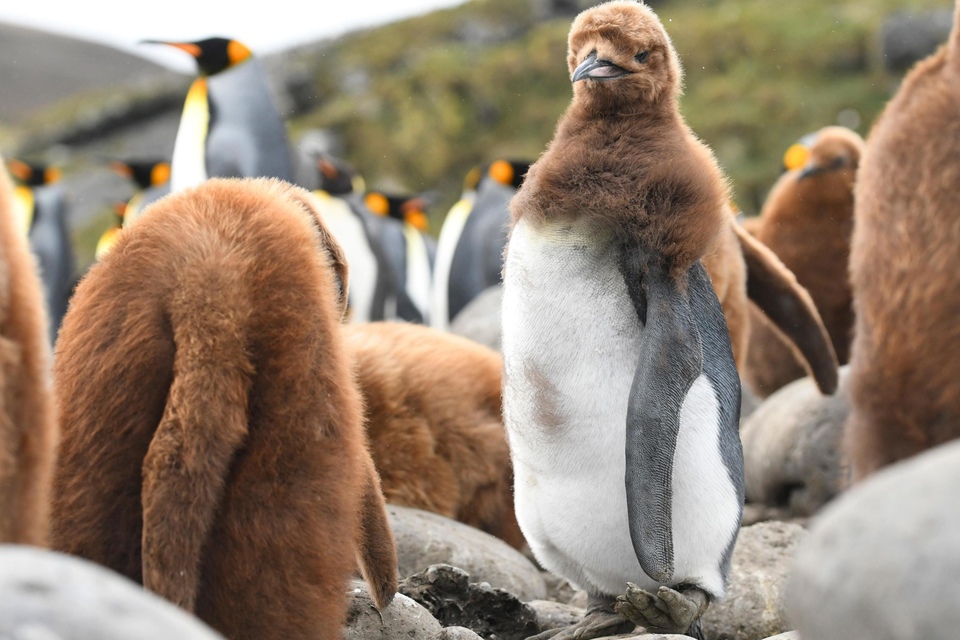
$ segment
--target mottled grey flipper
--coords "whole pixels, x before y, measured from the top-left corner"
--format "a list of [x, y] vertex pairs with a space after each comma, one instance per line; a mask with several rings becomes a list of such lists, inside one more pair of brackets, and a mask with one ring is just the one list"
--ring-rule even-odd
[[[729, 334], [721, 308], [705, 271], [698, 261], [682, 277], [674, 279], [660, 264], [643, 264], [639, 256], [624, 256], [621, 267], [639, 317], [645, 324], [637, 369], [630, 394], [626, 430], [626, 489], [631, 538], [640, 564], [646, 574], [660, 583], [670, 583], [674, 576], [672, 513], [672, 473], [682, 405], [693, 383], [702, 374], [708, 378], [716, 394], [720, 411], [718, 428], [723, 459], [742, 498], [742, 456], [737, 428], [740, 389], [729, 340]], [[722, 562], [729, 563], [729, 552]]]

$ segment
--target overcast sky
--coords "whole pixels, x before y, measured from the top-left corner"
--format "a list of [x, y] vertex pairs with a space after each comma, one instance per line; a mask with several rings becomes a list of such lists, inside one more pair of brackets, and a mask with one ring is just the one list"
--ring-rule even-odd
[[194, 64], [179, 52], [166, 48], [135, 44], [142, 39], [195, 40], [214, 35], [231, 37], [241, 41], [257, 53], [268, 53], [321, 38], [338, 35], [351, 30], [428, 12], [434, 9], [461, 4], [465, 0], [234, 0], [230, 2], [218, 0], [0, 0], [0, 22], [8, 22], [56, 32], [111, 45], [134, 52], [182, 71], [193, 72]]

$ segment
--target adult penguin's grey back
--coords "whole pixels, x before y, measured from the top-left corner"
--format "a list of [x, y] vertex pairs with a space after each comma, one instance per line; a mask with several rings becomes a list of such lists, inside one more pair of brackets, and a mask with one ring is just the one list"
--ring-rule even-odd
[[33, 189], [35, 205], [32, 224], [29, 234], [30, 244], [38, 259], [45, 296], [50, 320], [49, 324], [50, 342], [54, 342], [62, 319], [67, 309], [73, 281], [74, 257], [67, 220], [67, 206], [63, 191], [58, 185], [44, 185]]
[[503, 249], [506, 244], [509, 220], [509, 203], [517, 189], [492, 179], [485, 179], [479, 185], [472, 210], [464, 226], [451, 263], [448, 288], [448, 312], [451, 322], [463, 308], [484, 290], [499, 283]]
[[291, 153], [284, 122], [274, 102], [263, 67], [257, 59], [253, 58], [208, 78], [208, 94], [210, 106], [210, 122], [206, 148], [207, 173], [209, 177], [274, 177], [293, 182], [294, 174]]

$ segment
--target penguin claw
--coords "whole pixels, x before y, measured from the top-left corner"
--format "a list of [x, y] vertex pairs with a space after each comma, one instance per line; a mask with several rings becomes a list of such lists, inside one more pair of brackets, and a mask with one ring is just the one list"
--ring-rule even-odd
[[706, 609], [709, 599], [703, 591], [694, 587], [686, 590], [682, 593], [668, 587], [661, 586], [656, 594], [652, 594], [629, 582], [626, 594], [618, 597], [615, 607], [616, 612], [649, 631], [668, 634], [685, 633], [698, 621]]

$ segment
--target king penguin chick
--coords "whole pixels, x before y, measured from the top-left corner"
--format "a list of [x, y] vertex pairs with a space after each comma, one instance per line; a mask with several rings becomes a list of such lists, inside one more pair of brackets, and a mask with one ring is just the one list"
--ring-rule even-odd
[[846, 446], [854, 482], [883, 467], [960, 436], [960, 361], [956, 357], [960, 328], [960, 273], [957, 269], [957, 248], [960, 243], [960, 219], [957, 202], [960, 190], [960, 10], [957, 5], [953, 28], [946, 45], [911, 70], [869, 133], [855, 188], [855, 221], [851, 247], [850, 269], [856, 321], [850, 361], [851, 412], [846, 433]]
[[39, 163], [29, 163], [11, 158], [7, 164], [11, 174], [21, 183], [16, 190], [16, 196], [25, 214], [23, 225], [27, 228], [30, 245], [38, 259], [48, 312], [50, 343], [54, 343], [63, 317], [66, 312], [74, 282], [73, 277], [75, 261], [71, 238], [67, 220], [68, 209], [64, 191], [58, 183], [62, 174], [57, 168]]
[[164, 44], [183, 50], [195, 58], [200, 75], [189, 88], [175, 143], [171, 171], [171, 190], [175, 192], [196, 185], [210, 177], [275, 177], [291, 182], [293, 178], [293, 166], [285, 125], [274, 103], [263, 68], [247, 47], [238, 41], [220, 37], [193, 42], [145, 41], [149, 43]]
[[412, 323], [378, 322], [345, 325], [341, 331], [365, 400], [368, 439], [385, 498], [389, 503], [432, 511], [490, 533], [520, 549], [524, 542], [513, 508], [512, 469], [501, 416], [502, 359], [495, 351], [464, 338]]
[[[786, 152], [784, 161], [788, 170], [773, 187], [762, 211], [750, 232], [773, 251], [811, 296], [828, 332], [840, 365], [847, 363], [853, 325], [852, 293], [847, 274], [853, 222], [853, 186], [864, 142], [858, 134], [843, 127], [831, 126], [805, 137]], [[758, 396], [765, 397], [793, 380], [805, 376], [806, 372], [781, 334], [756, 307], [752, 307], [750, 340], [744, 378]]]
[[351, 322], [365, 322], [396, 318], [398, 300], [396, 279], [382, 245], [381, 221], [360, 202], [360, 195], [364, 190], [364, 181], [347, 162], [324, 153], [314, 159], [319, 187], [313, 192], [318, 200], [321, 217], [343, 249], [351, 270], [351, 286], [349, 294], [347, 319]]
[[122, 217], [123, 225], [128, 226], [136, 221], [147, 206], [170, 192], [171, 165], [168, 161], [156, 159], [140, 160], [114, 161], [110, 163], [111, 169], [116, 173], [131, 180], [135, 185], [137, 190], [127, 202]]
[[196, 615], [231, 640], [338, 640], [347, 611], [347, 584], [358, 559], [378, 608], [388, 605], [396, 590], [396, 552], [377, 475], [364, 436], [362, 402], [339, 332], [349, 281], [344, 255], [318, 216], [315, 200], [306, 191], [275, 179], [215, 179], [158, 201], [83, 278], [65, 320], [54, 369], [63, 431], [53, 483], [51, 542], [54, 549], [89, 559], [120, 573]]
[[442, 226], [438, 244], [432, 312], [432, 326], [447, 330], [454, 318], [477, 296], [489, 287], [498, 285], [501, 281], [503, 253], [509, 224], [509, 201], [522, 183], [530, 164], [524, 161], [498, 159], [482, 169], [473, 194], [468, 193], [450, 210]]
[[[398, 285], [406, 294], [399, 299], [398, 315], [401, 319], [419, 323], [428, 324], [429, 318], [434, 264], [436, 253], [436, 242], [425, 233], [428, 228], [428, 220], [426, 212], [426, 201], [423, 197], [389, 194], [377, 191], [370, 191], [365, 194], [364, 203], [369, 210], [381, 217], [388, 217], [399, 222], [403, 230], [403, 264], [402, 280]], [[408, 304], [411, 308], [405, 308], [403, 304]]]
[[0, 477], [0, 544], [10, 543], [46, 546], [49, 526], [49, 496], [54, 464], [57, 430], [50, 376], [51, 356], [47, 335], [47, 317], [36, 261], [29, 248], [23, 224], [23, 212], [14, 195], [14, 188], [0, 158], [0, 364]]
[[587, 616], [574, 627], [546, 632], [537, 638], [586, 639], [630, 631], [638, 624], [658, 633], [699, 633], [699, 619], [712, 599], [723, 597], [743, 505], [742, 453], [738, 433], [740, 386], [724, 315], [701, 261], [732, 227], [727, 183], [710, 150], [695, 137], [680, 115], [678, 105], [682, 74], [677, 54], [657, 16], [644, 4], [618, 0], [583, 11], [573, 22], [567, 47], [574, 97], [546, 151], [532, 167], [511, 205], [512, 225], [505, 265], [503, 314], [504, 412], [515, 476], [515, 506], [522, 531], [541, 565], [585, 589], [591, 598]]

